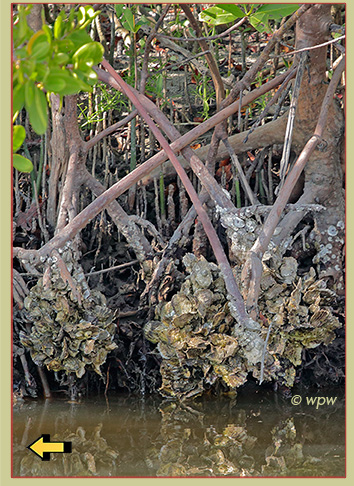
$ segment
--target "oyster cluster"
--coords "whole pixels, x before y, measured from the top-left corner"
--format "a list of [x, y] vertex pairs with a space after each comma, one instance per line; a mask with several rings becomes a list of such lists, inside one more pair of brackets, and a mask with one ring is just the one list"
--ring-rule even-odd
[[[335, 329], [341, 327], [341, 322], [332, 314], [332, 306], [335, 302], [336, 296], [335, 292], [327, 288], [325, 280], [317, 279], [315, 270], [312, 266], [308, 273], [300, 278], [297, 274], [298, 262], [292, 257], [286, 257], [281, 260], [273, 259], [263, 263], [263, 273], [261, 281], [261, 292], [259, 300], [259, 308], [261, 313], [268, 318], [268, 322], [272, 324], [268, 346], [269, 353], [266, 360], [265, 373], [265, 379], [275, 378], [286, 386], [293, 386], [296, 372], [294, 368], [301, 364], [303, 349], [315, 348], [321, 344], [328, 345], [335, 337]], [[259, 373], [256, 369], [253, 374], [257, 377]]]
[[[332, 308], [336, 300], [336, 293], [327, 287], [325, 280], [317, 277], [315, 269], [311, 267], [307, 274], [299, 278], [298, 273], [298, 262], [294, 257], [283, 257], [284, 250], [271, 242], [263, 257], [263, 272], [261, 280], [261, 290], [258, 302], [260, 312], [266, 319], [262, 321], [265, 333], [272, 324], [268, 345], [268, 351], [265, 362], [265, 380], [275, 379], [288, 387], [293, 387], [296, 372], [295, 367], [301, 364], [302, 353], [303, 349], [315, 348], [321, 344], [328, 345], [335, 337], [334, 329], [341, 327], [341, 322], [332, 314]], [[234, 273], [242, 289], [241, 270], [246, 260], [250, 249], [261, 231], [261, 227], [256, 220], [250, 209], [246, 208], [246, 211], [238, 216], [222, 211], [220, 213], [222, 223], [225, 228], [230, 241], [230, 256], [236, 263]], [[261, 375], [259, 365], [253, 369], [253, 375], [258, 379]], [[244, 294], [248, 289], [243, 289]], [[264, 321], [268, 321], [267, 326]]]
[[223, 383], [225, 388], [235, 388], [246, 382], [247, 372], [246, 360], [237, 354], [239, 346], [238, 340], [232, 334], [234, 319], [230, 313], [223, 279], [220, 275], [217, 265], [207, 262], [204, 257], [197, 258], [191, 254], [187, 254], [182, 260], [189, 274], [183, 283], [181, 289], [167, 302], [161, 302], [156, 308], [156, 320], [148, 322], [144, 328], [145, 337], [153, 343], [157, 343], [157, 350], [163, 359], [160, 368], [162, 379], [161, 394], [166, 397], [184, 399], [202, 394], [204, 390], [219, 383]]
[[26, 317], [33, 325], [29, 335], [21, 331], [20, 336], [21, 343], [29, 349], [33, 361], [38, 365], [44, 366], [56, 372], [63, 371], [67, 374], [74, 373], [79, 379], [84, 375], [87, 368], [93, 369], [101, 376], [100, 367], [106, 360], [108, 354], [118, 346], [112, 341], [115, 333], [114, 314], [107, 306], [105, 297], [99, 292], [95, 290], [90, 290], [84, 276], [82, 268], [72, 260], [70, 253], [65, 253], [62, 258], [70, 275], [67, 280], [63, 278], [63, 273], [56, 264], [55, 259], [51, 263], [50, 279], [40, 278], [38, 282], [30, 291], [24, 301], [24, 312]]
[[[177, 293], [168, 301], [161, 302], [156, 309], [156, 320], [148, 322], [144, 329], [146, 338], [157, 345], [157, 350], [162, 359], [160, 370], [162, 378], [161, 395], [182, 400], [200, 395], [206, 390], [219, 384], [226, 390], [234, 390], [246, 381], [249, 373], [260, 380], [261, 374], [261, 362], [253, 363], [247, 359], [242, 340], [235, 332], [235, 320], [230, 313], [223, 280], [216, 265], [208, 262], [203, 257], [199, 259], [189, 253], [183, 259], [188, 275]], [[334, 330], [342, 326], [332, 312], [332, 306], [336, 298], [336, 293], [327, 288], [324, 280], [318, 280], [312, 267], [304, 277], [298, 277], [298, 262], [292, 257], [276, 258], [267, 254], [264, 261], [259, 302], [260, 317], [259, 324], [265, 341], [271, 323], [268, 343], [264, 361], [264, 381], [274, 380], [287, 387], [293, 387], [296, 372], [295, 368], [301, 364], [302, 351], [323, 344], [328, 345], [335, 337]], [[236, 279], [240, 278], [235, 268]]]
[[245, 208], [244, 212], [237, 215], [232, 213], [225, 208], [222, 208], [218, 206], [217, 211], [220, 216], [220, 220], [223, 227], [225, 228], [227, 236], [229, 240], [230, 252], [230, 258], [239, 265], [243, 264], [247, 258], [249, 250], [257, 239], [262, 227], [259, 215], [255, 214], [251, 208]]

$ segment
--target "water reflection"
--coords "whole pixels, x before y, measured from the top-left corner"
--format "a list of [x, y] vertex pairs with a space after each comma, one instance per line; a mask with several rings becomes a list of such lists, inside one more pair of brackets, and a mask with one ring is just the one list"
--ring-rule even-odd
[[[320, 392], [307, 390], [298, 393], [303, 399], [303, 404], [296, 406], [291, 404], [290, 398], [283, 398], [271, 391], [263, 391], [245, 388], [237, 397], [207, 398], [182, 404], [165, 401], [157, 397], [150, 397], [143, 400], [132, 396], [91, 399], [77, 404], [59, 400], [23, 402], [15, 406], [13, 416], [13, 473], [15, 477], [70, 476], [131, 476], [135, 477], [164, 476], [344, 476], [344, 398], [341, 390], [335, 389]], [[26, 447], [43, 434], [50, 434], [51, 441], [72, 441], [72, 454], [51, 454], [50, 462], [43, 462]], [[337, 397], [335, 403], [319, 406], [306, 404], [305, 396], [320, 396]]]

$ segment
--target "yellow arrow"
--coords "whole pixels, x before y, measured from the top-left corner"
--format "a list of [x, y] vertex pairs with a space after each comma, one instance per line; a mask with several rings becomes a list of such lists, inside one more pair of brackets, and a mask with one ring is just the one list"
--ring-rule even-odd
[[50, 442], [50, 434], [44, 434], [35, 441], [27, 447], [31, 450], [36, 454], [44, 461], [50, 460], [50, 453], [62, 453], [71, 452], [71, 442]]

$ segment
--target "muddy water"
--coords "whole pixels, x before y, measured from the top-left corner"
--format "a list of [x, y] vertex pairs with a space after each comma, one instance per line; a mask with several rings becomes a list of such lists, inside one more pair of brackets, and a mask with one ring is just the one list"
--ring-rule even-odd
[[[71, 403], [65, 400], [37, 401], [23, 402], [15, 405], [13, 413], [13, 477], [63, 476], [69, 477], [96, 476], [102, 477], [207, 476], [315, 476], [345, 476], [345, 438], [344, 393], [340, 387], [323, 390], [293, 390], [293, 399], [283, 397], [271, 390], [263, 390], [252, 386], [242, 389], [238, 396], [209, 397], [182, 404], [166, 401], [157, 396], [144, 398], [124, 395], [85, 399], [78, 403]], [[50, 461], [43, 461], [26, 447], [32, 443], [43, 434], [50, 434], [50, 441], [71, 441], [72, 453], [50, 453]]]

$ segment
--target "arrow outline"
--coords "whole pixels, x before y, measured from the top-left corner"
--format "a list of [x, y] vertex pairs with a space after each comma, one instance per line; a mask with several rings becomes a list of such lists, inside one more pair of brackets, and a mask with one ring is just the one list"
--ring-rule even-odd
[[[30, 444], [27, 448], [37, 455], [42, 461], [49, 461], [50, 459], [50, 454], [53, 453], [71, 453], [72, 451], [72, 442], [59, 441], [53, 442], [50, 441], [50, 434], [43, 434]], [[42, 441], [43, 445], [48, 444], [63, 444], [63, 450], [61, 451], [43, 451], [43, 457], [39, 454], [32, 447], [32, 446], [41, 440], [42, 438]]]

